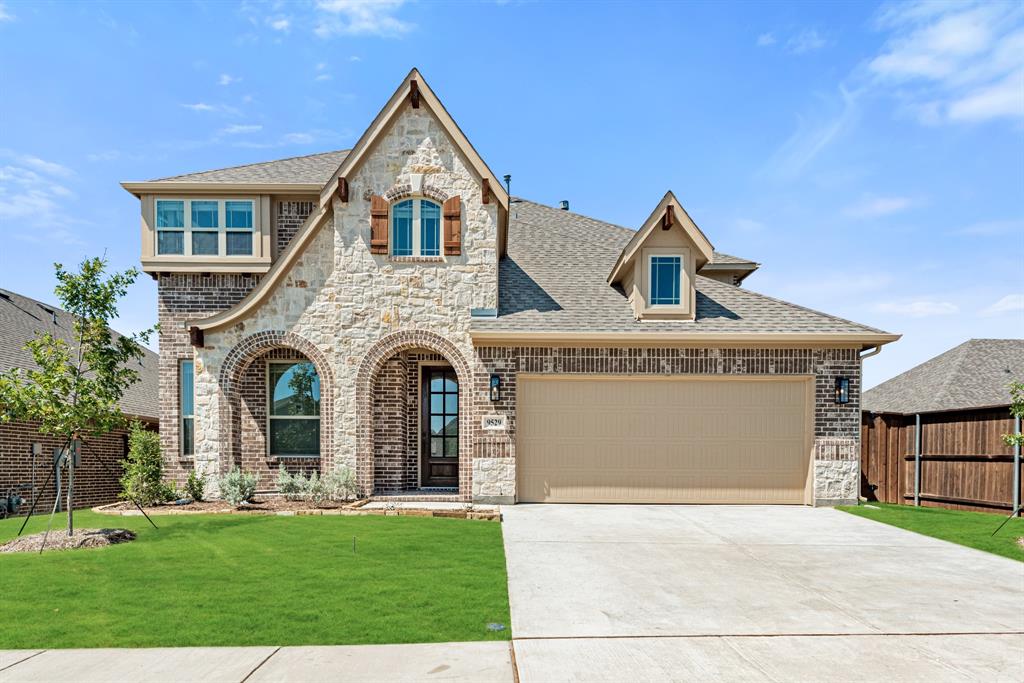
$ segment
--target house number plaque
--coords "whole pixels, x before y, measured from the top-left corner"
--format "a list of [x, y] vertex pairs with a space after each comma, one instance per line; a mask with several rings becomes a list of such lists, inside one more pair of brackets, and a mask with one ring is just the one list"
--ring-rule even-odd
[[488, 415], [482, 417], [482, 429], [490, 431], [503, 431], [507, 430], [507, 416], [503, 415]]

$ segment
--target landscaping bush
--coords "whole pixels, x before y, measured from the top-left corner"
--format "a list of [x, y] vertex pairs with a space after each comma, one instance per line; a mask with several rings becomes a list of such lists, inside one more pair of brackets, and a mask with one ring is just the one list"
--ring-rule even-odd
[[241, 471], [237, 466], [227, 474], [219, 478], [218, 483], [222, 497], [233, 506], [237, 507], [246, 502], [251, 501], [255, 493], [258, 482], [258, 478], [256, 474]]
[[350, 468], [341, 464], [324, 478], [332, 500], [341, 502], [351, 500], [357, 498], [360, 492], [354, 471]]
[[328, 480], [326, 477], [322, 478], [314, 471], [309, 477], [305, 493], [305, 498], [315, 507], [320, 507], [329, 500], [331, 499], [331, 492], [328, 485]]
[[292, 501], [300, 500], [304, 498], [308, 485], [308, 480], [300, 473], [292, 474], [287, 471], [282, 463], [279, 466], [277, 482], [279, 491], [287, 500]]
[[185, 491], [188, 497], [197, 502], [201, 502], [204, 497], [207, 480], [207, 474], [198, 474], [194, 468], [189, 474], [185, 486]]
[[124, 473], [120, 480], [121, 490], [119, 497], [125, 500], [134, 500], [144, 507], [166, 501], [173, 490], [161, 480], [163, 476], [159, 434], [145, 429], [140, 422], [135, 421], [130, 424], [129, 441], [129, 450], [127, 456], [122, 462]]

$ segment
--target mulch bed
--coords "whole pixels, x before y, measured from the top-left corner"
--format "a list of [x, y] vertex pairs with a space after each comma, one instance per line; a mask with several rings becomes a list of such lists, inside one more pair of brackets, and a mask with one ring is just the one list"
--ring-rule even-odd
[[[136, 536], [132, 531], [116, 528], [105, 528], [101, 529], [77, 529], [72, 536], [68, 536], [66, 529], [55, 530], [46, 535], [45, 551], [101, 547], [135, 540]], [[35, 534], [16, 538], [0, 546], [0, 553], [38, 552], [42, 546], [45, 532], [40, 532]]]

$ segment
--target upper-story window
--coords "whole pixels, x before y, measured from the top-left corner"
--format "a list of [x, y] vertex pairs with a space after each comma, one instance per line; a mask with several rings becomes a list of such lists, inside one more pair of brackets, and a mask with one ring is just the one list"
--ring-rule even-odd
[[677, 255], [651, 255], [650, 260], [650, 269], [649, 305], [654, 306], [664, 305], [677, 306], [681, 304], [681, 285], [682, 257]]
[[392, 256], [441, 256], [441, 206], [429, 199], [406, 199], [395, 204], [391, 207]]
[[158, 199], [156, 203], [157, 255], [208, 256], [251, 256], [253, 252], [253, 222], [254, 202], [250, 200], [214, 200]]

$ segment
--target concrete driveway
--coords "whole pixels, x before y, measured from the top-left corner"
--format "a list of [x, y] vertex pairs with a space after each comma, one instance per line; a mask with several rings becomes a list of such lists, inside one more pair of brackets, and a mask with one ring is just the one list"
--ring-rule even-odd
[[763, 680], [849, 680], [879, 677], [902, 680], [1024, 680], [1024, 564], [912, 533], [833, 510], [801, 507], [541, 505], [519, 505], [503, 508], [515, 655], [521, 681], [586, 680], [686, 680], [703, 677]]

